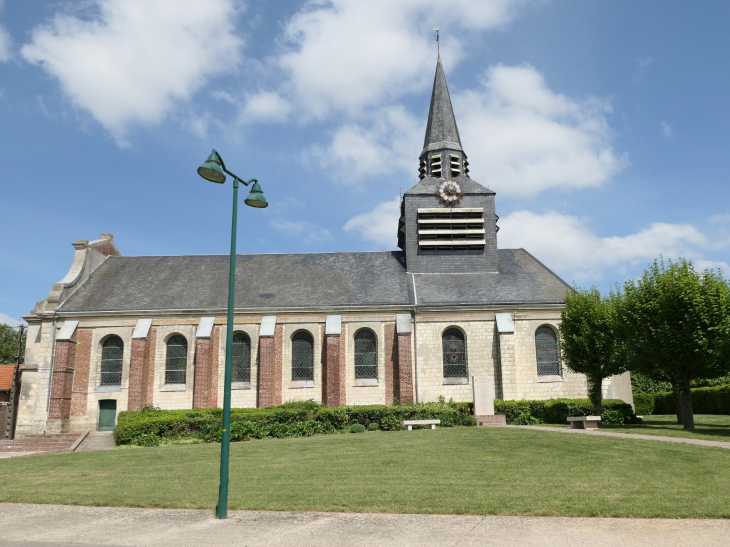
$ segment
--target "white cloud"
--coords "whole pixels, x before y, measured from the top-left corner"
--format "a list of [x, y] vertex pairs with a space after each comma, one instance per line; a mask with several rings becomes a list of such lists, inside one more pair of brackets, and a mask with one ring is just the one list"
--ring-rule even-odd
[[[12, 41], [10, 35], [4, 26], [0, 24], [0, 62], [6, 62], [10, 60], [12, 56]], [[0, 12], [3, 8], [4, 0], [0, 0]]]
[[362, 179], [398, 170], [415, 173], [416, 159], [421, 149], [418, 145], [424, 121], [419, 121], [401, 106], [384, 107], [373, 115], [369, 124], [347, 123], [336, 130], [329, 144], [325, 146], [314, 145], [306, 153], [306, 159], [313, 158], [328, 172], [330, 177], [344, 183], [351, 183]]
[[660, 125], [661, 132], [664, 137], [668, 139], [672, 138], [673, 134], [673, 130], [671, 126], [666, 122], [662, 121]]
[[374, 242], [378, 248], [391, 249], [396, 247], [397, 237], [398, 220], [400, 215], [400, 199], [397, 195], [392, 201], [384, 202], [379, 204], [369, 212], [358, 215], [349, 220], [344, 226], [343, 230], [349, 232], [354, 231], [358, 233], [362, 239]]
[[682, 224], [654, 223], [636, 233], [621, 237], [599, 237], [589, 228], [587, 219], [551, 212], [541, 215], [522, 210], [500, 219], [499, 248], [516, 248], [523, 247], [549, 267], [562, 273], [572, 275], [574, 280], [601, 279], [606, 269], [616, 269], [623, 274], [629, 266], [645, 265], [662, 255], [666, 258], [684, 257], [693, 260], [700, 269], [710, 264], [727, 270], [728, 266], [723, 262], [713, 262], [705, 258], [704, 251], [712, 247], [709, 238], [692, 225]]
[[34, 28], [31, 42], [21, 48], [21, 54], [27, 61], [40, 66], [49, 74], [58, 80], [64, 92], [74, 104], [86, 110], [108, 130], [121, 146], [125, 144], [130, 125], [159, 123], [177, 102], [187, 100], [213, 75], [234, 70], [238, 66], [243, 42], [236, 34], [233, 22], [236, 14], [236, 0], [208, 0], [204, 2], [193, 0], [93, 0], [98, 16], [87, 19], [58, 13], [49, 24]]
[[0, 312], [0, 324], [5, 324], [14, 327], [18, 326], [23, 323], [22, 322], [4, 313]]
[[295, 239], [304, 244], [310, 244], [321, 243], [332, 239], [331, 233], [326, 229], [312, 223], [301, 221], [300, 222], [281, 220], [270, 220], [271, 227], [280, 232], [289, 236], [297, 238]]
[[714, 215], [710, 218], [710, 222], [713, 224], [721, 223], [730, 222], [730, 214], [726, 214], [722, 215], [718, 214], [719, 215]]
[[469, 157], [472, 173], [476, 179], [501, 194], [530, 197], [550, 187], [579, 188], [600, 186], [625, 166], [625, 160], [613, 150], [611, 142], [612, 133], [605, 116], [611, 109], [607, 102], [591, 98], [579, 101], [554, 92], [547, 87], [543, 77], [534, 67], [527, 65], [512, 67], [497, 65], [488, 70], [482, 89], [465, 91], [452, 97], [459, 126], [462, 143]]
[[299, 104], [297, 113], [307, 113], [316, 117], [325, 115], [334, 109], [354, 112], [410, 92], [419, 91], [431, 80], [434, 61], [434, 25], [443, 27], [442, 38], [449, 44], [443, 55], [453, 66], [462, 55], [463, 41], [467, 32], [497, 28], [511, 21], [524, 5], [536, 3], [532, 0], [453, 0], [447, 3], [436, 0], [370, 0], [366, 2], [349, 0], [311, 0], [285, 24], [283, 40], [284, 51], [274, 62], [283, 71], [284, 79], [280, 89]]
[[241, 115], [241, 122], [245, 123], [253, 121], [284, 121], [288, 116], [291, 110], [291, 103], [276, 92], [268, 91], [258, 93], [247, 98], [246, 102]]

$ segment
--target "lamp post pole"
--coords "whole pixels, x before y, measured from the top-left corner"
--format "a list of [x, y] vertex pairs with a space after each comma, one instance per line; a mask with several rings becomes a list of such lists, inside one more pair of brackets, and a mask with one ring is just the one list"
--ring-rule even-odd
[[229, 459], [231, 404], [232, 360], [234, 305], [236, 257], [237, 213], [239, 181], [248, 186], [251, 182], [255, 182], [245, 203], [251, 207], [264, 208], [268, 206], [257, 179], [244, 181], [226, 169], [225, 165], [217, 152], [213, 150], [207, 161], [198, 169], [198, 173], [207, 180], [221, 184], [226, 181], [223, 172], [227, 173], [233, 177], [233, 202], [229, 272], [226, 348], [224, 385], [224, 399], [222, 425], [219, 495], [215, 512], [216, 518], [223, 519], [227, 517], [227, 508], [229, 485]]

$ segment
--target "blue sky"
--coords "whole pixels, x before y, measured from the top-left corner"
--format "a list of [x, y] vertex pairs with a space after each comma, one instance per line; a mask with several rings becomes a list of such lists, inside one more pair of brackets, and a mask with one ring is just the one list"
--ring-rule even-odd
[[398, 194], [415, 184], [436, 60], [435, 25], [441, 28], [441, 53], [472, 178], [496, 191], [500, 248], [524, 247], [568, 281], [603, 288], [637, 275], [653, 258], [686, 256], [702, 267], [730, 268], [730, 125], [729, 2], [464, 0], [447, 2], [403, 1], [265, 2], [261, 0], [131, 0], [39, 1], [0, 0], [0, 137], [6, 162], [0, 182], [4, 236], [0, 241], [0, 321], [21, 318], [67, 273], [73, 254], [72, 242], [110, 232], [124, 255], [215, 254], [228, 252], [232, 186], [206, 183], [194, 171], [215, 146], [230, 169], [243, 178], [258, 177], [271, 206], [264, 210], [240, 209], [238, 249], [242, 253], [359, 251], [395, 249]]

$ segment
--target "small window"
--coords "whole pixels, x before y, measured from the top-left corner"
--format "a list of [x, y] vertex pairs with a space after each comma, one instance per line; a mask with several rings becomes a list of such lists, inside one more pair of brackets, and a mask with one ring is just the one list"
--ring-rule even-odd
[[250, 339], [246, 333], [241, 332], [234, 334], [232, 344], [232, 382], [250, 382], [251, 343]]
[[101, 371], [101, 385], [121, 385], [123, 358], [123, 342], [119, 336], [113, 336], [104, 341], [102, 348]]
[[539, 376], [557, 376], [561, 375], [560, 365], [558, 356], [557, 337], [554, 331], [548, 327], [541, 327], [537, 329], [535, 338], [537, 363], [537, 371]]
[[454, 328], [450, 328], [445, 331], [442, 337], [443, 357], [443, 374], [444, 378], [467, 378], [467, 366], [465, 340], [464, 334], [458, 329]]
[[174, 335], [168, 340], [167, 345], [165, 380], [165, 384], [186, 384], [187, 351], [187, 342], [184, 336], [180, 335]]
[[377, 346], [375, 334], [371, 330], [364, 329], [356, 333], [355, 340], [355, 379], [377, 379]]
[[304, 330], [295, 334], [292, 339], [292, 381], [314, 381], [313, 337]]

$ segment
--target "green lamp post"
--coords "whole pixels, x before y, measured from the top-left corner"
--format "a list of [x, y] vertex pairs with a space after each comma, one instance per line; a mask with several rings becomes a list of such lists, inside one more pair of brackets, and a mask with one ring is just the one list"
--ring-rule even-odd
[[233, 320], [235, 280], [236, 254], [237, 212], [239, 182], [247, 186], [254, 181], [249, 195], [243, 203], [252, 207], [264, 208], [268, 205], [257, 179], [243, 180], [227, 170], [221, 157], [214, 148], [208, 159], [197, 170], [199, 175], [205, 179], [222, 185], [226, 179], [225, 172], [233, 177], [233, 206], [229, 278], [225, 370], [220, 471], [219, 498], [215, 513], [217, 518], [222, 519], [227, 517], [227, 509], [229, 478], [229, 455], [231, 400]]

